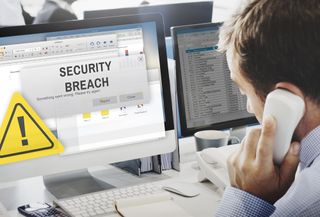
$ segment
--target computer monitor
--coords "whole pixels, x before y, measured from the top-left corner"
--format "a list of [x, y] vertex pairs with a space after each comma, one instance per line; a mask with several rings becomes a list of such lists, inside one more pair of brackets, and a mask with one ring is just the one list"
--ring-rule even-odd
[[178, 3], [172, 4], [150, 5], [133, 7], [113, 9], [86, 11], [84, 13], [84, 19], [85, 19], [114, 16], [119, 16], [133, 14], [158, 13], [162, 15], [164, 22], [165, 36], [170, 36], [170, 27], [191, 24], [211, 22], [212, 16], [213, 5], [213, 1], [202, 1], [200, 2], [196, 2]]
[[218, 47], [217, 45], [219, 38], [219, 28], [222, 23], [205, 23], [207, 24], [189, 25], [172, 28], [172, 32], [174, 52], [174, 57], [176, 61], [177, 88], [181, 133], [182, 136], [189, 136], [200, 130], [214, 129], [219, 130], [231, 128], [256, 123], [257, 121], [253, 115], [248, 113], [246, 109], [246, 97], [242, 95], [236, 85], [232, 82], [225, 55], [217, 51]]
[[[20, 92], [62, 144], [65, 150], [62, 154], [0, 165], [0, 182], [16, 180], [28, 177], [41, 176], [122, 161], [171, 152], [176, 148], [176, 135], [173, 124], [173, 117], [162, 19], [160, 15], [150, 15], [118, 17], [26, 26], [10, 27], [1, 29], [0, 36], [0, 94], [1, 98], [0, 111], [0, 122], [2, 122], [10, 100], [15, 91]], [[26, 138], [29, 131], [26, 126]]]

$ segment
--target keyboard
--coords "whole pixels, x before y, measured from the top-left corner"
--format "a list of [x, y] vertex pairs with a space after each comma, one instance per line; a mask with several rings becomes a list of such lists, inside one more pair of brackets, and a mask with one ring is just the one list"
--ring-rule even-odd
[[124, 198], [130, 198], [142, 196], [147, 195], [151, 195], [159, 193], [164, 191], [161, 186], [149, 183], [146, 184], [131, 186], [123, 188], [118, 188], [86, 194], [70, 198], [59, 200], [54, 202], [57, 206], [63, 209], [66, 213], [72, 217], [96, 217], [113, 216], [117, 213], [114, 206], [116, 200]]

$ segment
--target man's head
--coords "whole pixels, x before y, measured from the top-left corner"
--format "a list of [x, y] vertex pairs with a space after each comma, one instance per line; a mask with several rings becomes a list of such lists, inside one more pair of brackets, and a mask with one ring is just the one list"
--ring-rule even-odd
[[220, 48], [227, 52], [228, 61], [231, 72], [231, 77], [239, 86], [243, 93], [247, 95], [250, 110], [254, 112], [259, 120], [261, 120], [265, 98], [267, 94], [276, 88], [284, 88], [301, 95], [315, 104], [320, 105], [320, 0], [254, 0], [249, 3], [237, 14], [228, 22], [225, 23], [221, 29], [220, 38]]

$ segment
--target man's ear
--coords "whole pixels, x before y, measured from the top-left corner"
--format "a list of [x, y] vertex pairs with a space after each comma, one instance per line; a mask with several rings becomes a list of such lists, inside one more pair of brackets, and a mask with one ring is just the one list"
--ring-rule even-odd
[[305, 97], [303, 93], [300, 89], [300, 88], [293, 84], [288, 82], [280, 82], [276, 84], [275, 87], [276, 89], [280, 88], [278, 89], [283, 89], [287, 90], [296, 95], [301, 97], [303, 100]]

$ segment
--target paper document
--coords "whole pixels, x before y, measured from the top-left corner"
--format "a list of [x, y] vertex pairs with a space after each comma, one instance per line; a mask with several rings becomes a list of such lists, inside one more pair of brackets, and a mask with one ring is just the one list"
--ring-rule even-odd
[[193, 217], [189, 214], [182, 208], [174, 202], [169, 193], [164, 192], [153, 195], [144, 196], [136, 198], [121, 199], [117, 201], [115, 205], [118, 212], [121, 216], [126, 217], [162, 217], [166, 216], [175, 217]]

